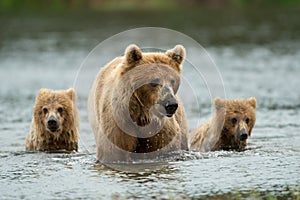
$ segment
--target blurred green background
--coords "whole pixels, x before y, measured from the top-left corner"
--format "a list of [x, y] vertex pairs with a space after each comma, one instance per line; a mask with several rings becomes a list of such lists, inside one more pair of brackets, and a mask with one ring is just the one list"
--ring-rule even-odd
[[[145, 0], [141, 1], [137, 0], [128, 0], [124, 1], [110, 0], [46, 0], [42, 1], [38, 0], [0, 0], [0, 21], [2, 25], [0, 29], [2, 37], [9, 38], [21, 34], [49, 31], [67, 32], [74, 31], [81, 31], [85, 32], [89, 30], [88, 36], [90, 40], [95, 39], [103, 39], [121, 31], [137, 27], [149, 26], [162, 27], [168, 28], [183, 32], [195, 39], [203, 45], [218, 45], [238, 43], [255, 43], [262, 44], [284, 39], [298, 39], [300, 34], [300, 0], [162, 0]], [[94, 35], [97, 31], [102, 33]]]
[[39, 12], [43, 11], [54, 12], [77, 11], [122, 11], [126, 10], [130, 11], [147, 10], [182, 10], [200, 8], [208, 7], [213, 8], [238, 8], [253, 7], [262, 8], [267, 6], [278, 7], [289, 7], [293, 6], [299, 7], [300, 3], [300, 0], [141, 0], [143, 1], [135, 0], [128, 0], [124, 1], [116, 0], [43, 0], [45, 1], [37, 0], [0, 0], [0, 8], [2, 12], [21, 12], [28, 11]]

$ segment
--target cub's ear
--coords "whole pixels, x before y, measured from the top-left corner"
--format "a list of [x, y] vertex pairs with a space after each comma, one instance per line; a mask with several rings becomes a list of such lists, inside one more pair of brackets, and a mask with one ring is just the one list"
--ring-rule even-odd
[[185, 48], [181, 45], [176, 45], [174, 48], [166, 51], [166, 55], [168, 56], [177, 63], [179, 64], [183, 64], [182, 63], [185, 58], [186, 54]]
[[51, 92], [51, 90], [45, 88], [41, 88], [38, 93], [37, 96], [37, 97], [42, 96], [47, 93]]
[[136, 45], [134, 44], [132, 44], [128, 46], [125, 51], [125, 57], [128, 64], [133, 64], [141, 59], [142, 59], [142, 52], [140, 48]]
[[252, 98], [247, 99], [248, 103], [255, 109], [256, 109], [256, 99], [254, 97], [250, 97]]
[[76, 92], [74, 88], [68, 88], [70, 89], [66, 90], [66, 93], [69, 98], [74, 101], [78, 98], [77, 97]]
[[226, 104], [226, 100], [224, 99], [222, 99], [218, 97], [214, 99], [214, 106], [216, 110], [221, 110], [219, 109], [225, 108]]

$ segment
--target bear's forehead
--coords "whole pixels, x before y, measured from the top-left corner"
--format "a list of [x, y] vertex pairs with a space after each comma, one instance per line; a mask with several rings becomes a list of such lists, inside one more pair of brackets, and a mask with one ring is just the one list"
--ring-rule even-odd
[[168, 56], [163, 53], [143, 53], [143, 55], [142, 59], [144, 62], [155, 63], [164, 63], [166, 64], [171, 62], [171, 60]]
[[245, 115], [243, 116], [249, 115], [253, 115], [255, 111], [254, 110], [251, 106], [245, 103], [241, 102], [230, 102], [232, 103], [227, 103], [226, 106], [226, 111], [228, 114], [237, 115]]
[[60, 106], [68, 104], [68, 100], [67, 98], [62, 96], [63, 95], [59, 95], [55, 94], [57, 95], [45, 96], [44, 98], [40, 99], [40, 103], [45, 105], [53, 107]]
[[234, 110], [232, 111], [228, 111], [225, 113], [229, 116], [242, 117], [244, 117], [252, 115], [252, 112], [243, 111], [239, 110]]
[[140, 60], [140, 64], [159, 64], [167, 66], [177, 71], [180, 71], [177, 65], [174, 65], [174, 63], [171, 58], [166, 55], [162, 53], [143, 53], [143, 57], [141, 61]]
[[165, 77], [178, 77], [179, 79], [179, 73], [171, 67], [165, 64], [157, 63], [145, 63], [147, 64], [143, 64], [136, 67], [135, 69], [131, 70], [132, 75], [135, 76], [141, 76], [145, 77], [145, 73], [148, 76], [157, 77], [157, 76], [162, 78]]

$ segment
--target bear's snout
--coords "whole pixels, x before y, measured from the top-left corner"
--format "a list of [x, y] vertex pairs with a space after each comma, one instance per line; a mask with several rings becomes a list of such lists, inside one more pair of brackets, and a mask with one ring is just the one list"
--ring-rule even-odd
[[244, 141], [245, 140], [248, 138], [248, 131], [244, 128], [240, 130], [239, 129], [238, 133], [240, 140]]
[[54, 117], [53, 116], [51, 117], [47, 120], [47, 127], [50, 131], [54, 132], [59, 128], [59, 124], [58, 120]]
[[167, 100], [164, 105], [164, 109], [165, 107], [167, 117], [171, 117], [176, 111], [178, 107], [178, 104], [175, 98], [174, 98], [170, 100]]

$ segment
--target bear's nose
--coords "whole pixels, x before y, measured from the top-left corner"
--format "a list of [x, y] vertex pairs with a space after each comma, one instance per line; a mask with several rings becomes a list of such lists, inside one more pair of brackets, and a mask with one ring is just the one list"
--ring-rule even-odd
[[55, 126], [57, 125], [57, 121], [53, 119], [52, 119], [48, 121], [48, 126], [52, 126], [50, 127]]
[[242, 141], [247, 139], [248, 137], [248, 133], [246, 129], [244, 127], [243, 129], [239, 131], [240, 140], [242, 140]]
[[53, 132], [57, 130], [58, 128], [58, 122], [56, 118], [52, 117], [51, 116], [47, 122], [47, 127]]
[[174, 99], [175, 100], [170, 100], [166, 102], [164, 108], [165, 106], [166, 113], [168, 117], [170, 117], [174, 114], [178, 107], [178, 104], [176, 100]]

